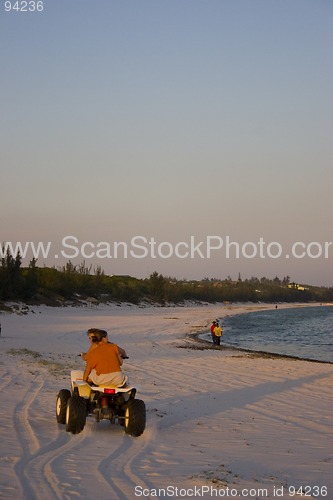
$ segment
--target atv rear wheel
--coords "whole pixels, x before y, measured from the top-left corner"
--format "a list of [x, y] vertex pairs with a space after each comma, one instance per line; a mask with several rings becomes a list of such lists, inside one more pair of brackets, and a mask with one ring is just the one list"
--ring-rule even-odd
[[57, 396], [56, 403], [56, 414], [57, 422], [61, 424], [65, 424], [66, 422], [66, 412], [68, 399], [72, 396], [71, 395], [70, 391], [66, 389], [61, 389], [63, 390], [60, 390]]
[[130, 399], [124, 406], [124, 426], [126, 434], [128, 434], [136, 437], [141, 435], [144, 431], [146, 422], [146, 410], [144, 401], [137, 399]]
[[68, 399], [66, 411], [66, 431], [73, 434], [77, 434], [81, 432], [84, 428], [86, 421], [86, 403], [84, 398], [76, 396], [73, 396]]

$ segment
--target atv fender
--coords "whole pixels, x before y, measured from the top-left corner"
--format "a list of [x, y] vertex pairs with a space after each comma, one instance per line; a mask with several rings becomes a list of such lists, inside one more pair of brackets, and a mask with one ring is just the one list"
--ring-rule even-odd
[[97, 386], [91, 385], [84, 381], [83, 380], [83, 371], [77, 370], [72, 370], [71, 373], [71, 379], [72, 391], [73, 393], [77, 392], [79, 396], [84, 398], [89, 399], [92, 391], [101, 393], [108, 392], [104, 389], [109, 389], [114, 390], [114, 394], [122, 393], [125, 401], [134, 398], [137, 389], [131, 386], [120, 387], [116, 387], [108, 385], [103, 385]]
[[84, 372], [80, 370], [75, 370], [71, 371], [71, 378], [72, 394], [77, 393], [81, 397], [88, 398], [89, 400], [91, 392], [91, 387], [87, 382], [83, 381], [83, 376]]

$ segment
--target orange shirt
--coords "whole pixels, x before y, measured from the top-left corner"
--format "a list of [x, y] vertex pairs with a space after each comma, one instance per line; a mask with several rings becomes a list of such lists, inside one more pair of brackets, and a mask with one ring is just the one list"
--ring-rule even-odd
[[96, 348], [87, 353], [86, 360], [86, 367], [84, 375], [84, 380], [88, 376], [90, 372], [95, 368], [97, 375], [110, 373], [117, 372], [121, 371], [120, 363], [118, 357], [119, 353], [118, 348], [116, 344], [111, 344], [100, 342]]

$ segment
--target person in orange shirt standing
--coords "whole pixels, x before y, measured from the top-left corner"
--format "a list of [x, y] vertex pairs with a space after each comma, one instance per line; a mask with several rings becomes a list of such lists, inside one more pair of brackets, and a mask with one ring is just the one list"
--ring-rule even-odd
[[216, 320], [212, 321], [212, 324], [210, 328], [211, 332], [212, 340], [214, 345], [216, 343], [215, 341], [215, 337], [214, 330], [216, 326], [216, 321], [214, 321]]
[[120, 369], [123, 361], [116, 344], [110, 344], [102, 341], [105, 335], [103, 331], [96, 329], [92, 341], [93, 343], [97, 344], [97, 347], [86, 354], [86, 367], [84, 372], [83, 379], [85, 381], [91, 380], [96, 385], [111, 385], [117, 387], [121, 387], [127, 382], [127, 378]]

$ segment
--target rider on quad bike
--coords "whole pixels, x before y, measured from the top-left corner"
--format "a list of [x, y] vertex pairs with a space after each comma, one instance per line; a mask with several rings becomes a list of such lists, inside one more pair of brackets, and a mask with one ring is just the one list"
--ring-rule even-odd
[[122, 373], [121, 368], [123, 361], [116, 344], [112, 344], [104, 342], [105, 332], [97, 329], [93, 333], [92, 342], [98, 346], [86, 354], [86, 368], [84, 372], [83, 379], [85, 381], [92, 381], [95, 385], [108, 384], [118, 387], [124, 386], [128, 378]]
[[[97, 343], [93, 341], [96, 332], [101, 332], [99, 333], [103, 335], [103, 337], [102, 341], [108, 343], [113, 343], [108, 340], [108, 333], [104, 330], [94, 328], [90, 328], [87, 332], [87, 336], [88, 336], [90, 342], [90, 346], [87, 352], [81, 352], [80, 354], [83, 360], [86, 361], [87, 357], [87, 356], [93, 349], [97, 347]], [[128, 357], [126, 351], [118, 345], [117, 346], [120, 354], [123, 359], [128, 359]]]
[[103, 341], [106, 332], [95, 330], [93, 341], [98, 346], [87, 353], [86, 368], [84, 372], [77, 370], [71, 371], [71, 392], [67, 389], [62, 389], [58, 392], [56, 406], [56, 416], [58, 424], [66, 424], [66, 431], [76, 434], [80, 433], [85, 427], [87, 416], [91, 415], [95, 417], [96, 423], [105, 418], [112, 424], [116, 422], [123, 426], [126, 433], [133, 436], [139, 436], [144, 432], [146, 421], [146, 412], [145, 403], [139, 399], [135, 399], [136, 388], [127, 385], [127, 378], [121, 370], [122, 358], [116, 345]]

